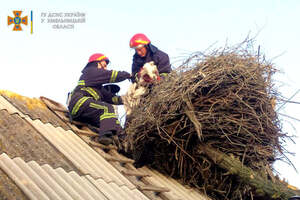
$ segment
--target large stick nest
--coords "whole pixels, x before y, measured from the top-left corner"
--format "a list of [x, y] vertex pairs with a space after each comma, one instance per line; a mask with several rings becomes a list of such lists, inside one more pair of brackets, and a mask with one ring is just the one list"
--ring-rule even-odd
[[249, 189], [244, 185], [236, 181], [236, 177], [230, 175], [203, 152], [201, 146], [205, 145], [236, 158], [249, 168], [266, 172], [272, 171], [271, 164], [276, 160], [284, 157], [281, 140], [288, 136], [281, 131], [280, 122], [274, 109], [275, 100], [279, 95], [275, 90], [271, 78], [276, 71], [271, 63], [266, 62], [261, 56], [251, 54], [245, 49], [228, 49], [217, 50], [207, 55], [200, 53], [193, 54], [184, 64], [174, 71], [161, 83], [152, 87], [150, 93], [143, 98], [140, 105], [134, 108], [132, 113], [127, 122], [126, 131], [128, 135], [127, 140], [137, 165], [147, 165], [181, 180], [186, 183], [198, 187], [211, 196], [221, 199], [227, 198], [232, 199], [249, 195]]

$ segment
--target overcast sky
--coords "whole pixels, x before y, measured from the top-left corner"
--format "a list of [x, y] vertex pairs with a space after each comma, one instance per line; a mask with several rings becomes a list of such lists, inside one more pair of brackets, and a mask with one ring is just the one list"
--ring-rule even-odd
[[[286, 99], [290, 97], [300, 89], [300, 69], [299, 62], [300, 42], [299, 38], [300, 34], [300, 0], [253, 0], [249, 1], [229, 0], [218, 0], [204, 1], [200, 0], [172, 1], [153, 0], [149, 1], [97, 1], [87, 0], [83, 1], [75, 0], [62, 1], [54, 0], [49, 1], [31, 0], [24, 1], [18, 0], [8, 2], [2, 0], [0, 10], [0, 89], [6, 89], [28, 97], [34, 97], [45, 96], [64, 104], [66, 100], [66, 94], [76, 86], [82, 68], [86, 65], [89, 56], [94, 53], [101, 52], [107, 55], [111, 61], [110, 68], [130, 72], [133, 52], [129, 47], [129, 41], [132, 35], [139, 32], [145, 33], [151, 40], [153, 44], [169, 54], [171, 61], [175, 67], [177, 59], [196, 51], [203, 51], [213, 44], [215, 48], [236, 44], [244, 40], [249, 33], [252, 37], [256, 36], [255, 46], [261, 45], [261, 50], [266, 56], [281, 72], [276, 75], [276, 86]], [[28, 26], [22, 25], [23, 31], [12, 31], [13, 25], [7, 26], [7, 16], [13, 17], [13, 10], [23, 10], [21, 17], [28, 16]], [[283, 163], [276, 163], [275, 168], [292, 184], [300, 188], [300, 175]], [[75, 18], [82, 22], [73, 25], [65, 24], [65, 29], [58, 29], [49, 20], [55, 16], [66, 19], [64, 13], [79, 13]], [[300, 129], [299, 121], [289, 119], [281, 115], [283, 130], [292, 135], [299, 135]], [[296, 152], [296, 157], [289, 156], [296, 168], [300, 169], [300, 148], [296, 146], [300, 144], [300, 138], [295, 138], [296, 144], [287, 143], [286, 148], [292, 152]], [[300, 119], [299, 104], [293, 104], [289, 103], [280, 109], [280, 113]], [[31, 28], [30, 15], [32, 10], [33, 16], [33, 34], [31, 34]], [[128, 82], [121, 84], [123, 94], [126, 90]], [[291, 100], [300, 102], [300, 92]]]

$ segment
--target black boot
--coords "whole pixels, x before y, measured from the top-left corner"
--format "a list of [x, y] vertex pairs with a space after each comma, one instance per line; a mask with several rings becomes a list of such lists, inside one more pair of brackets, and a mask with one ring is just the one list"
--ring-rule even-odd
[[105, 132], [98, 137], [97, 142], [98, 142], [104, 145], [108, 145], [113, 143], [113, 135], [112, 131], [107, 131]]

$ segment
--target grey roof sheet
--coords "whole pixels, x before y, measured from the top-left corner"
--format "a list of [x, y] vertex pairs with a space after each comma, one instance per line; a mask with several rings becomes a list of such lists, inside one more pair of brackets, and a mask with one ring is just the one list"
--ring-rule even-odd
[[[209, 199], [195, 189], [184, 186], [178, 181], [146, 167], [137, 170], [128, 159], [113, 150], [106, 152], [98, 147], [88, 145], [92, 142], [88, 136], [77, 135], [76, 127], [63, 121], [58, 114], [46, 107], [41, 100], [37, 99], [32, 100], [12, 93], [4, 93], [0, 91], [0, 111], [5, 114], [0, 116], [0, 129], [4, 130], [9, 122], [1, 123], [2, 121], [12, 118], [8, 115], [15, 116], [15, 127], [11, 126], [7, 133], [16, 131], [18, 125], [28, 127], [26, 132], [20, 129], [20, 134], [30, 134], [37, 138], [43, 137], [44, 141], [37, 139], [36, 143], [46, 148], [49, 144], [54, 149], [48, 149], [49, 153], [55, 150], [60, 153], [53, 157], [57, 158], [58, 166], [52, 163], [50, 158], [43, 158], [43, 156], [34, 154], [31, 160], [23, 159], [27, 157], [20, 152], [5, 154], [10, 152], [0, 151], [0, 169], [6, 172], [10, 178], [14, 180], [24, 193], [31, 199]], [[21, 149], [22, 145], [26, 144], [30, 150], [30, 146], [26, 142], [18, 139], [17, 148]], [[170, 192], [152, 192], [156, 190], [156, 187], [158, 191], [168, 188]], [[142, 186], [150, 186], [146, 189], [153, 187], [153, 191], [144, 190]], [[140, 177], [139, 174], [147, 174], [151, 177]], [[1, 139], [5, 142], [9, 141], [7, 137]], [[63, 164], [62, 160], [68, 164]]]
[[[42, 121], [44, 123], [50, 123], [54, 126], [57, 127], [59, 126], [65, 129], [70, 129], [67, 125], [52, 112], [50, 111], [44, 103], [37, 98], [30, 98], [13, 93], [6, 91], [7, 92], [2, 92], [2, 98], [5, 98], [12, 105], [23, 114], [28, 116], [32, 119], [38, 119]], [[16, 112], [14, 108], [14, 112]]]
[[79, 176], [76, 172], [72, 171], [68, 173], [61, 168], [54, 169], [47, 165], [40, 166], [34, 160], [27, 163], [18, 157], [11, 159], [4, 153], [0, 155], [0, 166], [16, 183], [30, 199], [43, 200], [53, 199], [57, 200], [86, 199], [84, 200], [109, 199], [138, 199], [147, 200], [148, 198], [135, 188], [131, 189], [124, 185], [120, 187], [115, 182], [108, 183], [101, 179], [95, 179], [89, 175]]

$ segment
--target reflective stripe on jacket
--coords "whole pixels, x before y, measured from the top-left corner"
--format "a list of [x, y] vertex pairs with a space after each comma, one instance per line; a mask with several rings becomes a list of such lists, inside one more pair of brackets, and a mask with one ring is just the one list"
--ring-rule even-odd
[[107, 103], [119, 105], [122, 104], [121, 97], [107, 90], [103, 86], [103, 84], [108, 83], [119, 82], [130, 78], [130, 74], [124, 71], [106, 70], [97, 68], [97, 62], [91, 62], [82, 70], [82, 74], [75, 89], [73, 90], [69, 106], [68, 107], [72, 115], [77, 115], [81, 108], [85, 106], [84, 102], [89, 98], [92, 98], [97, 101], [103, 101]]

